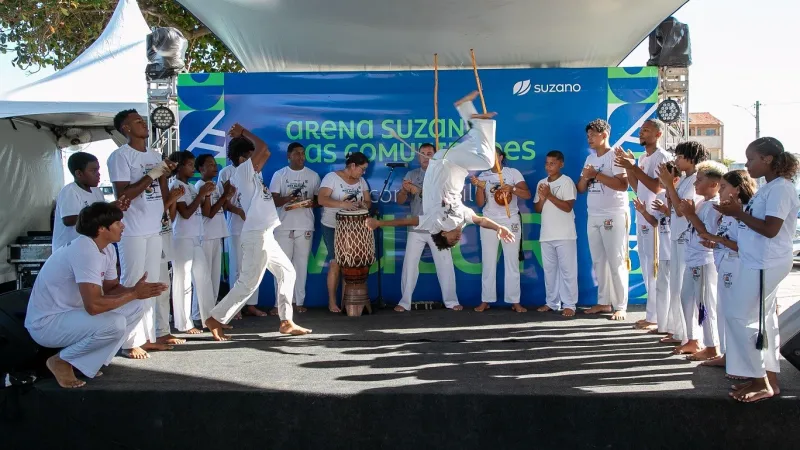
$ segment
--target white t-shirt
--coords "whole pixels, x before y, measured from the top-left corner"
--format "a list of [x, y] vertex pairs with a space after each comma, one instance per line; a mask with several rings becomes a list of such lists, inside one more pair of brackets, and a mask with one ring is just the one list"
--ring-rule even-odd
[[[598, 181], [589, 183], [587, 190], [588, 194], [587, 203], [587, 211], [589, 216], [609, 216], [622, 214], [629, 212], [628, 201], [628, 195], [626, 191], [619, 191], [612, 189]], [[615, 166], [614, 162], [616, 156], [614, 150], [609, 150], [603, 156], [599, 156], [593, 151], [586, 159], [584, 166], [590, 165], [594, 167], [598, 172], [610, 177], [626, 173], [623, 168]]]
[[462, 201], [462, 194], [466, 178], [469, 172], [457, 164], [445, 159], [432, 159], [425, 173], [423, 201], [423, 211], [424, 215], [419, 218], [419, 224], [415, 229], [426, 231], [431, 234], [435, 234], [441, 231], [451, 231], [457, 227], [462, 227], [467, 223], [473, 223], [472, 219], [475, 214], [472, 210], [464, 205]]
[[[574, 210], [567, 213], [557, 207], [550, 201], [546, 201], [542, 207], [540, 233], [540, 241], [543, 242], [559, 240], [573, 240], [577, 239]], [[567, 201], [576, 199], [576, 186], [571, 178], [562, 174], [559, 178], [551, 182], [546, 177], [537, 183], [534, 203], [538, 203], [540, 199], [538, 189], [541, 184], [549, 184], [551, 193], [559, 200]]]
[[[226, 222], [229, 234], [233, 236], [242, 234], [241, 233], [244, 220], [237, 214], [229, 212], [226, 215]], [[224, 189], [224, 183], [230, 180], [235, 172], [236, 167], [232, 165], [224, 167], [220, 172], [219, 171], [217, 184], [219, 189]], [[231, 203], [236, 207], [241, 208], [241, 194], [238, 190], [231, 199]]]
[[102, 287], [104, 280], [115, 280], [117, 276], [116, 268], [117, 260], [116, 253], [112, 245], [107, 246], [103, 251], [99, 250], [94, 241], [87, 236], [79, 235], [78, 237], [52, 254], [47, 260], [38, 275], [33, 288], [28, 305], [25, 326], [30, 329], [40, 326], [39, 322], [53, 315], [70, 311], [84, 309], [84, 305], [78, 283], [91, 283]]
[[[164, 206], [159, 181], [155, 180], [138, 196], [130, 200], [130, 205], [125, 213], [122, 221], [125, 226], [124, 236], [144, 236], [158, 234], [161, 229], [161, 220], [164, 210]], [[107, 160], [110, 180], [114, 182], [128, 182], [132, 184], [137, 182], [142, 178], [153, 168], [161, 163], [162, 159], [160, 154], [150, 149], [145, 152], [140, 152], [125, 144], [113, 152]]]
[[[685, 253], [686, 267], [697, 267], [712, 263], [714, 259], [713, 249], [707, 248], [701, 244], [702, 239], [698, 231], [689, 222], [688, 241]], [[720, 214], [713, 206], [719, 204], [719, 196], [713, 198], [702, 202], [697, 208], [697, 216], [703, 223], [706, 229], [709, 234], [716, 234], [718, 229]]]
[[[206, 240], [225, 238], [229, 236], [228, 230], [225, 219], [223, 208], [219, 209], [213, 218], [208, 218], [202, 215], [202, 205], [197, 209], [201, 211], [202, 221], [202, 238]], [[210, 195], [210, 202], [212, 207], [216, 203], [221, 199], [224, 191], [222, 185], [218, 183], [215, 190]], [[199, 180], [195, 184], [195, 188], [199, 193], [199, 190], [206, 182]]]
[[[739, 222], [735, 218], [728, 216], [721, 216], [719, 220], [719, 224], [717, 228], [716, 235], [727, 239], [736, 242], [738, 241]], [[715, 263], [718, 268], [723, 258], [728, 255], [737, 255], [739, 253], [722, 244], [717, 243], [713, 251]]]
[[231, 183], [240, 194], [241, 207], [245, 212], [246, 219], [242, 227], [242, 232], [249, 231], [263, 231], [277, 227], [280, 223], [275, 205], [271, 193], [264, 184], [261, 172], [256, 172], [250, 158], [237, 167], [231, 179]]
[[[664, 261], [671, 260], [671, 215], [665, 215], [659, 211], [653, 210], [652, 214], [658, 222], [659, 244], [659, 260]], [[656, 195], [656, 199], [660, 200], [662, 203], [667, 204], [666, 195], [667, 197], [666, 191], [662, 191]]]
[[[330, 172], [322, 180], [320, 188], [329, 188], [332, 192], [330, 198], [334, 200], [341, 201], [353, 199], [357, 202], [363, 201], [365, 192], [369, 193], [369, 186], [362, 176], [356, 184], [348, 184], [335, 172]], [[332, 228], [336, 228], [336, 215], [342, 208], [324, 207], [321, 222], [325, 226]]]
[[770, 216], [783, 219], [784, 221], [777, 235], [773, 238], [768, 238], [752, 230], [744, 224], [744, 228], [739, 230], [739, 254], [743, 265], [753, 269], [769, 269], [785, 263], [792, 259], [793, 237], [796, 229], [798, 209], [800, 209], [800, 202], [792, 182], [784, 178], [780, 177], [762, 186], [748, 204], [746, 209], [753, 217], [764, 220], [766, 216]]
[[[270, 184], [270, 191], [278, 194], [282, 197], [298, 197], [304, 199], [311, 199], [319, 193], [320, 183], [320, 178], [316, 172], [306, 167], [299, 171], [292, 170], [290, 167], [286, 166], [273, 174]], [[281, 223], [278, 229], [289, 230], [314, 231], [314, 214], [312, 208], [300, 208], [288, 211], [281, 207], [278, 212]]]
[[[508, 217], [506, 213], [505, 206], [497, 203], [494, 198], [494, 192], [500, 187], [500, 183], [498, 174], [488, 170], [480, 173], [478, 179], [486, 182], [485, 189], [486, 202], [483, 208], [483, 215], [491, 219], [507, 220]], [[524, 181], [522, 174], [516, 169], [508, 167], [502, 167], [503, 182], [506, 184], [514, 186], [518, 183]], [[509, 211], [513, 220], [519, 212], [518, 202], [519, 198], [513, 195], [509, 205]]]
[[[666, 151], [658, 147], [650, 156], [646, 152], [640, 156], [637, 166], [648, 176], [652, 178], [658, 178], [658, 169], [660, 165], [672, 159], [671, 155]], [[645, 204], [648, 212], [653, 215], [652, 203], [656, 198], [656, 194], [646, 187], [640, 180], [637, 185], [636, 193], [638, 198]], [[637, 210], [636, 215], [636, 222], [640, 229], [642, 226], [651, 227]]]
[[[202, 236], [202, 214], [201, 207], [198, 207], [189, 219], [184, 219], [179, 212], [177, 212], [172, 226], [174, 238], [193, 238]], [[181, 181], [176, 178], [170, 179], [169, 188], [171, 190], [179, 186], [183, 186], [184, 190], [183, 196], [178, 199], [177, 202], [183, 202], [188, 206], [193, 202], [198, 195], [198, 190], [192, 185]]]
[[54, 225], [52, 243], [52, 252], [63, 246], [80, 235], [75, 231], [75, 226], [68, 226], [64, 225], [62, 220], [64, 217], [77, 216], [83, 208], [97, 202], [105, 202], [104, 196], [101, 190], [96, 187], [91, 187], [89, 193], [73, 182], [63, 187], [57, 197], [56, 204]]
[[[671, 236], [672, 240], [679, 241], [682, 243], [688, 242], [689, 234], [689, 221], [684, 217], [679, 217], [676, 212], [676, 205], [671, 205], [671, 227], [672, 231]], [[696, 208], [702, 200], [701, 196], [696, 195], [694, 184], [696, 179], [696, 173], [691, 175], [682, 177], [676, 187], [677, 194], [681, 200], [694, 200]]]

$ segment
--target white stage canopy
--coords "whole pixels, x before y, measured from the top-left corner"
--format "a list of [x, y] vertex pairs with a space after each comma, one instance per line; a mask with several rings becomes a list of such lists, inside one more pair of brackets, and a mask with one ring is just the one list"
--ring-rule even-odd
[[663, 20], [684, 4], [685, 0], [641, 1], [637, 0], [336, 0], [177, 0], [219, 37], [250, 72], [375, 70], [432, 68], [432, 54], [438, 53], [440, 68], [471, 67], [469, 49], [474, 48], [480, 67], [571, 67], [616, 66]]
[[[144, 116], [147, 112], [147, 87], [145, 73], [147, 62], [145, 38], [151, 32], [135, 0], [121, 0], [103, 33], [94, 43], [65, 68], [43, 79], [10, 91], [0, 95], [0, 118], [14, 117], [25, 118], [51, 125], [73, 127], [111, 126], [113, 116], [119, 111], [125, 109], [136, 109]], [[101, 133], [94, 133], [98, 139], [109, 138]]]

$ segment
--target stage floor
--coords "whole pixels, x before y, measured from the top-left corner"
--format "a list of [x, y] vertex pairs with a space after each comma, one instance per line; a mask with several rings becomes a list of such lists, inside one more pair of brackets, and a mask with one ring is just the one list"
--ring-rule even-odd
[[[238, 427], [260, 426], [274, 441], [249, 440], [244, 429], [237, 432], [240, 448], [292, 448], [292, 431], [323, 429], [302, 437], [302, 448], [393, 448], [426, 447], [447, 448], [494, 448], [499, 445], [521, 448], [623, 448], [661, 448], [661, 444], [735, 448], [772, 442], [778, 449], [800, 437], [800, 372], [784, 361], [781, 377], [782, 396], [756, 405], [737, 404], [726, 395], [730, 383], [721, 368], [706, 368], [670, 353], [672, 346], [660, 344], [655, 336], [633, 329], [633, 322], [645, 315], [638, 306], [625, 322], [611, 322], [604, 316], [588, 316], [579, 311], [576, 319], [566, 319], [555, 313], [517, 313], [497, 307], [486, 312], [435, 310], [395, 313], [388, 308], [368, 317], [350, 318], [318, 310], [296, 315], [296, 322], [315, 331], [309, 336], [287, 337], [277, 334], [278, 318], [249, 318], [233, 322], [233, 342], [212, 342], [209, 335], [187, 336], [190, 342], [169, 352], [152, 353], [150, 359], [138, 361], [116, 358], [103, 377], [90, 381], [85, 388], [69, 391], [58, 388], [51, 379], [37, 383], [39, 413], [45, 402], [97, 415], [97, 410], [129, 411], [131, 403], [160, 418], [153, 426], [164, 439], [174, 439], [172, 427], [198, 433], [225, 434], [227, 429], [214, 421], [213, 409], [221, 408]], [[354, 441], [341, 441], [350, 435], [329, 425], [345, 422], [354, 416], [371, 425]], [[137, 436], [133, 448], [156, 448], [153, 439]], [[637, 445], [644, 438], [658, 438], [659, 446]], [[475, 435], [475, 428], [487, 427], [488, 436]], [[87, 449], [93, 438], [81, 435]], [[262, 422], [245, 413], [252, 410]], [[490, 437], [495, 430], [503, 435]]]

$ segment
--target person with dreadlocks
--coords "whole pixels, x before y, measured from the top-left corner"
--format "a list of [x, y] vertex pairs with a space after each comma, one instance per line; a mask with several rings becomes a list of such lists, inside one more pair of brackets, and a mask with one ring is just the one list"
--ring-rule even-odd
[[739, 221], [738, 239], [738, 251], [740, 259], [739, 278], [734, 300], [726, 305], [726, 370], [730, 375], [751, 378], [746, 382], [735, 385], [730, 395], [738, 401], [750, 403], [768, 399], [780, 392], [777, 380], [779, 369], [779, 334], [776, 301], [778, 284], [788, 275], [792, 267], [792, 244], [800, 203], [792, 181], [798, 175], [798, 158], [785, 150], [781, 142], [774, 138], [764, 137], [753, 141], [746, 150], [746, 168], [753, 179], [764, 177], [766, 182], [751, 199], [744, 210], [733, 201], [716, 206], [718, 211]]

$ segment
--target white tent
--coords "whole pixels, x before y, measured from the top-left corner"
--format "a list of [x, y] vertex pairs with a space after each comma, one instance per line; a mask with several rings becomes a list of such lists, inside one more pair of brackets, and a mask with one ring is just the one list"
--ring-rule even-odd
[[[144, 73], [147, 62], [145, 40], [150, 31], [135, 0], [121, 0], [104, 32], [89, 48], [65, 68], [48, 77], [0, 95], [0, 193], [0, 251], [5, 252], [7, 245], [29, 230], [49, 230], [49, 217], [54, 200], [64, 181], [61, 159], [61, 151], [57, 145], [55, 131], [68, 127], [77, 127], [90, 132], [90, 141], [112, 138], [118, 141], [121, 137], [117, 132], [109, 133], [113, 126], [113, 116], [122, 109], [135, 109], [145, 115], [147, 111], [147, 87]], [[0, 260], [0, 283], [15, 279], [14, 269], [3, 256]]]
[[432, 54], [439, 53], [439, 63], [442, 68], [471, 67], [469, 49], [474, 48], [480, 67], [564, 67], [615, 66], [663, 20], [684, 4], [685, 0], [642, 1], [638, 0], [348, 0], [178, 0], [226, 44], [248, 71], [320, 71], [410, 69], [432, 67]]

